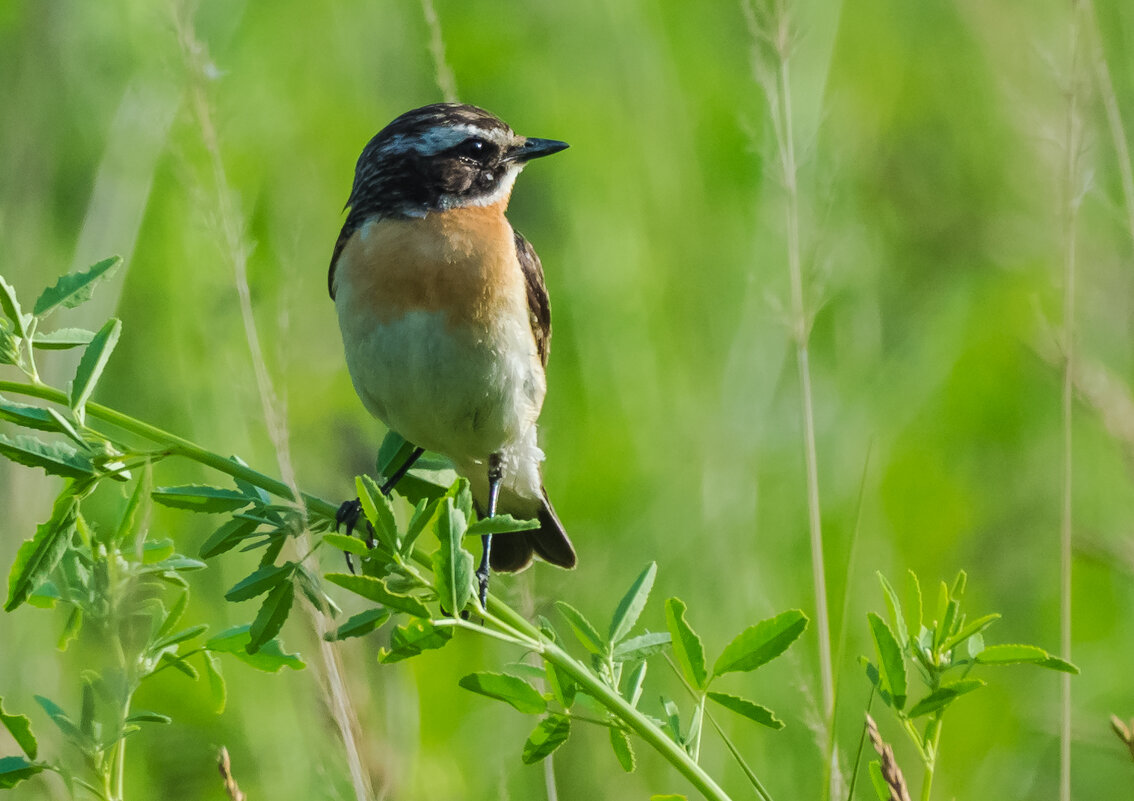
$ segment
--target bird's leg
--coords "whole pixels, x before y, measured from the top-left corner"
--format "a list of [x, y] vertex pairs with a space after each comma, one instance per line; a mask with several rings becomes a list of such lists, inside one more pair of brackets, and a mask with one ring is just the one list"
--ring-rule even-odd
[[[501, 457], [499, 453], [494, 453], [489, 457], [488, 468], [489, 492], [487, 512], [487, 517], [495, 516], [498, 501], [502, 471]], [[492, 538], [492, 534], [486, 534], [482, 536], [483, 553], [481, 562], [476, 572], [478, 583], [480, 604], [483, 609], [487, 609], [487, 599], [490, 570], [490, 558]]]
[[[335, 531], [345, 524], [347, 536], [351, 536], [362, 514], [362, 506], [360, 500], [356, 498], [342, 503], [336, 513], [336, 520]], [[416, 446], [404, 463], [390, 475], [380, 488], [381, 494], [388, 496], [394, 487], [414, 465], [424, 452], [424, 448]], [[367, 523], [366, 542], [369, 548], [374, 548], [374, 537], [372, 527]], [[344, 552], [345, 559], [349, 570], [353, 574], [355, 570], [351, 554]]]

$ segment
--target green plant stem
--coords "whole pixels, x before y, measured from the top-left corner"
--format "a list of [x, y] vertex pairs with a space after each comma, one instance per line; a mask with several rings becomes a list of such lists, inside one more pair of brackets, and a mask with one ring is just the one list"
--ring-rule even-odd
[[[548, 661], [572, 677], [577, 684], [635, 732], [684, 776], [710, 801], [731, 801], [730, 797], [683, 749], [617, 693], [594, 676], [585, 666], [549, 640], [519, 613], [490, 594], [486, 620], [504, 631], [511, 639], [536, 650]], [[230, 476], [244, 480], [279, 497], [295, 501], [295, 496], [288, 484], [201, 447], [190, 441], [100, 404], [88, 403], [86, 407], [88, 415], [129, 433], [159, 444], [173, 454], [188, 458]], [[53, 387], [0, 380], [0, 391], [20, 394], [63, 405], [68, 403], [68, 395]], [[319, 497], [301, 493], [303, 503], [310, 512], [332, 519], [338, 508]], [[432, 566], [428, 555], [415, 547], [414, 560], [426, 568]], [[479, 627], [469, 627], [471, 631], [488, 634]]]
[[931, 792], [942, 729], [942, 711], [938, 711], [935, 715], [934, 722], [934, 733], [930, 743], [926, 744], [923, 754], [925, 769], [920, 801], [929, 801]]

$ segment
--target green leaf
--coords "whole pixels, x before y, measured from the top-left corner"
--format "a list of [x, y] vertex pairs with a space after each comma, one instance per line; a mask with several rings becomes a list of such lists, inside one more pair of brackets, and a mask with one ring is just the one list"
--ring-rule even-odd
[[39, 430], [59, 432], [59, 425], [47, 409], [32, 405], [15, 402], [0, 396], [0, 419], [22, 426]]
[[2, 705], [2, 698], [0, 698], [0, 722], [8, 731], [29, 759], [33, 760], [37, 759], [38, 749], [37, 739], [31, 731], [30, 720], [27, 716], [19, 714], [13, 714], [5, 712]]
[[1080, 669], [1074, 664], [1051, 655], [1050, 654], [1047, 658], [1040, 662], [1036, 663], [1039, 667], [1077, 675], [1080, 673]]
[[672, 646], [674, 654], [685, 678], [696, 690], [702, 690], [706, 687], [708, 678], [702, 641], [685, 619], [686, 604], [678, 598], [671, 598], [666, 601], [665, 608], [667, 627], [672, 638]]
[[68, 740], [75, 744], [81, 749], [85, 750], [90, 743], [79, 728], [61, 708], [48, 698], [35, 694], [35, 699]]
[[551, 714], [542, 720], [533, 731], [525, 743], [522, 755], [522, 761], [526, 764], [533, 764], [544, 759], [552, 753], [568, 739], [570, 732], [570, 721], [567, 717], [557, 714]]
[[686, 796], [679, 794], [655, 794], [651, 796], [650, 801], [688, 801]]
[[[155, 651], [190, 640], [205, 632], [208, 628], [208, 624], [198, 624], [161, 638], [153, 644], [152, 649]], [[182, 593], [182, 598], [187, 598], [188, 593]]]
[[22, 757], [18, 756], [0, 758], [0, 790], [11, 789], [22, 781], [26, 780], [47, 769], [47, 764], [30, 762]]
[[164, 724], [169, 724], [173, 722], [170, 716], [160, 713], [142, 710], [130, 715], [126, 720], [127, 723], [139, 723], [146, 722]]
[[663, 650], [664, 646], [670, 643], [672, 639], [668, 632], [647, 632], [642, 635], [624, 640], [615, 646], [612, 656], [615, 662], [637, 662]]
[[66, 328], [44, 333], [37, 332], [32, 340], [32, 345], [37, 348], [47, 350], [63, 350], [87, 345], [95, 338], [95, 333], [85, 329], [73, 328]]
[[808, 618], [799, 610], [790, 610], [768, 619], [764, 620], [740, 633], [724, 650], [714, 665], [714, 675], [719, 676], [729, 672], [754, 670], [781, 655], [807, 628]]
[[609, 629], [609, 640], [612, 645], [619, 643], [626, 637], [633, 628], [645, 606], [653, 586], [657, 568], [656, 562], [651, 562], [636, 579], [619, 603], [612, 618]]
[[499, 514], [493, 517], [482, 518], [469, 525], [465, 533], [466, 537], [526, 532], [540, 529], [540, 523], [535, 520], [525, 520], [517, 519], [508, 514]]
[[560, 613], [567, 621], [583, 646], [592, 653], [601, 655], [606, 652], [607, 646], [592, 624], [576, 609], [564, 601], [556, 601], [555, 605]]
[[248, 506], [252, 501], [240, 491], [206, 485], [184, 485], [173, 487], [159, 487], [152, 492], [153, 499], [164, 506], [197, 512], [210, 513], [231, 512]]
[[333, 617], [338, 616], [342, 610], [324, 591], [320, 581], [308, 568], [301, 564], [297, 567], [296, 576], [299, 589], [312, 606], [324, 614]]
[[46, 443], [27, 435], [17, 435], [13, 439], [0, 434], [0, 454], [20, 464], [30, 467], [41, 467], [47, 474], [62, 476], [68, 478], [84, 478], [93, 475], [94, 467], [87, 456], [62, 443]]
[[551, 662], [545, 662], [544, 669], [545, 679], [554, 699], [565, 708], [569, 708], [574, 704], [578, 688], [574, 679], [567, 673]]
[[485, 672], [479, 672], [465, 675], [458, 683], [463, 688], [508, 703], [521, 712], [527, 714], [540, 714], [546, 711], [546, 702], [541, 694], [527, 682], [517, 677], [505, 674]]
[[874, 760], [869, 763], [868, 768], [874, 790], [879, 801], [891, 801], [892, 798], [891, 789], [883, 774], [879, 760]]
[[398, 552], [398, 534], [391, 499], [380, 492], [380, 488], [369, 475], [356, 476], [356, 490], [366, 518], [370, 523], [379, 542], [391, 553]]
[[278, 635], [291, 610], [294, 598], [294, 583], [289, 579], [276, 585], [265, 598], [250, 629], [250, 640], [247, 648], [250, 653], [254, 653]]
[[161, 654], [161, 664], [172, 667], [185, 675], [195, 681], [199, 679], [199, 672], [181, 656], [168, 651]]
[[883, 687], [890, 695], [894, 707], [899, 711], [904, 707], [907, 693], [907, 680], [905, 664], [902, 649], [886, 622], [875, 613], [869, 612], [868, 617], [879, 662], [879, 672]]
[[97, 263], [85, 271], [67, 274], [61, 277], [54, 286], [44, 291], [36, 301], [33, 311], [36, 316], [40, 316], [58, 306], [73, 308], [86, 301], [91, 297], [94, 285], [98, 280], [111, 276], [122, 261], [121, 257], [113, 256]]
[[80, 360], [70, 390], [70, 405], [81, 423], [84, 418], [85, 404], [93, 392], [102, 373], [118, 341], [121, 331], [121, 321], [112, 317], [95, 336], [87, 346]]
[[1027, 663], [1042, 664], [1052, 657], [1044, 650], [1035, 646], [1020, 644], [1004, 644], [986, 647], [976, 658], [977, 663], [989, 665], [997, 665]]
[[610, 727], [610, 739], [612, 748], [620, 765], [625, 772], [630, 773], [634, 771], [636, 766], [636, 757], [628, 733], [623, 729], [616, 727]]
[[778, 730], [784, 728], [784, 723], [776, 717], [773, 711], [761, 705], [737, 696], [711, 691], [707, 693], [707, 697], [728, 709], [765, 726]]
[[453, 636], [452, 627], [435, 627], [432, 622], [423, 618], [412, 618], [403, 626], [396, 626], [391, 634], [391, 649], [380, 649], [378, 657], [379, 662], [388, 664], [416, 656], [425, 650], [442, 648]]
[[378, 607], [363, 611], [351, 617], [333, 631], [325, 632], [324, 639], [328, 641], [337, 641], [366, 635], [382, 626], [392, 615], [389, 609]]
[[412, 551], [414, 543], [427, 528], [436, 523], [437, 512], [440, 505], [440, 498], [432, 501], [424, 498], [418, 501], [401, 543], [401, 551], [404, 556], [408, 556]]
[[411, 596], [393, 593], [382, 580], [369, 576], [340, 573], [325, 574], [326, 580], [368, 599], [394, 610], [407, 613], [416, 617], [429, 618], [429, 611], [419, 600]]
[[875, 571], [882, 588], [890, 620], [899, 643], [904, 647], [909, 641], [909, 633], [900, 602], [895, 591], [886, 578], [880, 571]]
[[956, 634], [948, 638], [944, 643], [942, 647], [944, 651], [950, 651], [958, 645], [973, 636], [982, 632], [986, 629], [994, 622], [1000, 618], [1001, 614], [993, 613], [982, 617], [975, 620], [962, 627]]
[[26, 601], [36, 587], [43, 583], [59, 562], [69, 545], [71, 537], [76, 528], [77, 508], [76, 485], [71, 485], [58, 496], [53, 506], [51, 518], [37, 527], [36, 534], [20, 546], [9, 574], [9, 591], [4, 611], [12, 611]]
[[623, 695], [632, 707], [636, 708], [640, 699], [648, 666], [647, 661], [640, 661], [633, 669], [627, 677], [625, 683], [625, 688]]
[[203, 559], [209, 559], [231, 550], [245, 540], [255, 536], [260, 525], [258, 521], [241, 518], [233, 518], [221, 525], [201, 546], [199, 550], [199, 556]]
[[922, 597], [920, 583], [915, 573], [911, 570], [907, 570], [906, 583], [906, 601], [905, 610], [907, 630], [910, 636], [916, 636], [921, 629], [923, 616]]
[[380, 445], [376, 460], [376, 466], [377, 474], [384, 480], [404, 465], [416, 447], [394, 431], [388, 431]]
[[459, 614], [469, 602], [473, 595], [473, 556], [461, 546], [466, 522], [463, 513], [456, 509], [452, 498], [446, 498], [441, 507], [437, 531], [441, 546], [432, 559], [439, 599], [442, 607], [453, 615]]
[[226, 600], [233, 602], [247, 600], [270, 590], [289, 579], [295, 567], [295, 563], [287, 562], [281, 565], [272, 565], [260, 568], [232, 587], [225, 595]]
[[83, 608], [75, 605], [71, 610], [63, 628], [57, 641], [56, 647], [61, 652], [65, 652], [71, 643], [78, 635], [82, 627], [83, 619]]
[[955, 698], [985, 686], [987, 682], [977, 679], [963, 679], [939, 687], [920, 700], [909, 709], [907, 714], [910, 719], [935, 712], [948, 706]]
[[285, 666], [296, 671], [306, 667], [299, 655], [285, 652], [280, 641], [276, 639], [264, 644], [254, 653], [248, 653], [247, 647], [251, 640], [250, 625], [246, 624], [229, 629], [206, 642], [205, 647], [209, 650], [216, 652], [230, 653], [247, 664], [259, 670], [267, 672], [276, 672]]
[[325, 533], [322, 537], [323, 543], [337, 550], [355, 554], [364, 557], [369, 555], [370, 550], [365, 542], [355, 537], [334, 533]]
[[210, 693], [210, 698], [212, 702], [212, 709], [215, 714], [221, 714], [225, 710], [227, 699], [227, 691], [219, 660], [212, 652], [206, 650], [201, 652], [204, 658], [204, 662]]
[[112, 548], [121, 546], [130, 551], [140, 535], [144, 537], [146, 533], [140, 529], [147, 524], [150, 508], [150, 493], [152, 489], [152, 468], [150, 463], [146, 462], [137, 483], [117, 526], [109, 532], [109, 539], [104, 541]]
[[24, 317], [14, 288], [0, 275], [0, 308], [8, 319], [13, 323], [15, 332], [20, 338], [27, 338], [27, 331]]

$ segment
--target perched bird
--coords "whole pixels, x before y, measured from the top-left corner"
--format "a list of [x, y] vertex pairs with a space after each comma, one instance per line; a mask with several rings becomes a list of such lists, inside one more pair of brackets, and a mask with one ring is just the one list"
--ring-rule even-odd
[[541, 262], [530, 244], [512, 228], [505, 215], [515, 180], [528, 161], [566, 149], [565, 142], [520, 136], [493, 114], [470, 105], [442, 102], [405, 112], [380, 131], [366, 146], [358, 160], [346, 218], [331, 259], [328, 287], [336, 305], [351, 381], [368, 411], [415, 446], [445, 455], [469, 482], [481, 514], [506, 513], [520, 519], [538, 520], [539, 529], [487, 538], [477, 574], [484, 603], [489, 569], [515, 572], [528, 566], [534, 554], [566, 569], [576, 565], [576, 553], [543, 488], [536, 425], [545, 394], [550, 335], [550, 307]]

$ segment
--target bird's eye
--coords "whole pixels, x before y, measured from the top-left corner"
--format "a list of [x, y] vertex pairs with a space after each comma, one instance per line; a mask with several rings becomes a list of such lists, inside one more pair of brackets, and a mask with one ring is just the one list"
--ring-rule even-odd
[[458, 156], [475, 160], [480, 160], [490, 148], [488, 144], [484, 139], [477, 137], [467, 139], [459, 144], [455, 149]]

